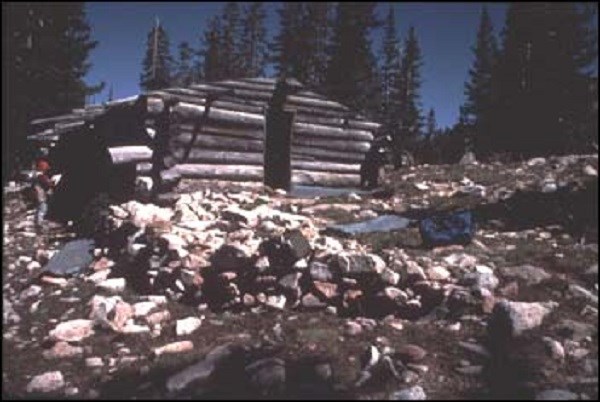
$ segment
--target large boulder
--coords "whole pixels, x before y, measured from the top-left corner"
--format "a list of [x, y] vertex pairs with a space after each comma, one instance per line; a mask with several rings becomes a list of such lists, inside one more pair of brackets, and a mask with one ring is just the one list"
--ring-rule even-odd
[[220, 272], [229, 271], [240, 271], [252, 266], [251, 258], [241, 249], [230, 245], [223, 245], [211, 256], [209, 260], [213, 268]]
[[535, 328], [541, 325], [545, 317], [557, 307], [558, 303], [553, 301], [543, 302], [516, 302], [503, 300], [495, 303], [488, 325], [488, 331], [491, 337], [496, 338], [509, 339], [513, 337], [521, 335], [525, 331]]
[[335, 269], [339, 270], [344, 275], [350, 277], [358, 277], [368, 275], [381, 275], [386, 267], [384, 260], [380, 257], [374, 254], [358, 254], [342, 253], [335, 256], [330, 259], [330, 266]]

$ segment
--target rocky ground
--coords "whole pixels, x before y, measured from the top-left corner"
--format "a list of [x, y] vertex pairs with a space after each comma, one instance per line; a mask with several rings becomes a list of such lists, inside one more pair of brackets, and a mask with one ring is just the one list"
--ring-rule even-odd
[[[598, 312], [597, 155], [539, 158], [513, 164], [421, 166], [388, 173], [382, 190], [367, 195], [297, 198], [253, 184], [209, 182], [182, 182], [174, 204], [157, 206], [131, 202], [110, 207], [111, 230], [95, 252], [95, 260], [83, 272], [66, 278], [43, 274], [43, 266], [62, 245], [74, 237], [67, 227], [56, 226], [38, 235], [33, 231], [33, 211], [26, 208], [21, 192], [5, 189], [4, 212], [3, 305], [3, 398], [46, 396], [64, 398], [239, 398], [468, 399], [491, 398], [587, 399], [598, 398]], [[472, 244], [425, 249], [416, 227], [344, 238], [324, 228], [333, 223], [355, 222], [395, 212], [417, 220], [438, 211], [460, 208], [472, 210], [478, 225]]]

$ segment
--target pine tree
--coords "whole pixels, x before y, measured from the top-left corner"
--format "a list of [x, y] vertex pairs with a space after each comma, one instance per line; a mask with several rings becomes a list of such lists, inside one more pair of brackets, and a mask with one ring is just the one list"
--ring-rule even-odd
[[113, 101], [114, 98], [113, 93], [113, 85], [111, 84], [109, 88], [109, 91], [107, 97], [107, 102], [109, 102]]
[[310, 2], [305, 4], [305, 9], [303, 13], [303, 32], [299, 33], [305, 40], [306, 47], [302, 54], [302, 56], [305, 61], [305, 70], [299, 79], [311, 88], [319, 88], [325, 82], [326, 76], [325, 76], [328, 60], [328, 48], [331, 32], [330, 25], [331, 3], [327, 2]]
[[168, 35], [161, 25], [157, 17], [156, 23], [148, 35], [146, 53], [143, 62], [143, 70], [140, 76], [140, 87], [144, 90], [155, 90], [165, 88], [171, 86], [172, 74], [172, 67], [173, 61], [170, 52]]
[[434, 108], [430, 108], [427, 118], [426, 127], [426, 131], [425, 135], [429, 138], [433, 137], [435, 134], [437, 129], [437, 125]]
[[203, 78], [208, 81], [213, 81], [222, 79], [224, 76], [224, 72], [221, 67], [223, 63], [222, 60], [222, 55], [220, 47], [221, 39], [221, 25], [218, 17], [212, 17], [204, 34], [204, 50], [200, 52], [203, 59], [202, 69], [203, 73]]
[[380, 105], [379, 100], [379, 87], [376, 61], [371, 49], [370, 32], [380, 24], [375, 15], [376, 3], [337, 3], [336, 15], [331, 46], [331, 58], [327, 69], [326, 90], [330, 96], [356, 111], [363, 112], [370, 117], [376, 117]]
[[274, 63], [276, 72], [278, 76], [287, 76], [294, 77], [302, 81], [304, 77], [304, 61], [302, 57], [302, 38], [303, 18], [304, 8], [302, 3], [289, 3], [285, 2], [277, 11], [279, 15], [279, 30], [271, 43], [271, 56]]
[[496, 100], [493, 124], [495, 147], [502, 151], [525, 157], [551, 153], [575, 152], [587, 136], [586, 129], [592, 98], [589, 91], [590, 67], [597, 52], [595, 35], [590, 27], [589, 15], [576, 3], [526, 3], [512, 5], [508, 8], [506, 25], [503, 35], [503, 47], [493, 89]]
[[420, 106], [420, 94], [419, 92], [421, 83], [420, 76], [420, 69], [422, 66], [422, 58], [414, 27], [410, 26], [404, 47], [405, 51], [401, 66], [400, 81], [400, 96], [401, 114], [400, 129], [394, 139], [395, 149], [399, 152], [405, 149], [412, 149], [418, 139], [423, 122]]
[[223, 78], [238, 78], [241, 74], [242, 64], [242, 59], [239, 53], [241, 38], [241, 23], [239, 6], [237, 2], [227, 2], [224, 7], [221, 18], [222, 20], [222, 28], [220, 38], [220, 67], [223, 71]]
[[399, 94], [399, 82], [401, 62], [400, 45], [396, 30], [394, 12], [393, 6], [390, 6], [388, 14], [384, 24], [384, 34], [381, 55], [382, 62], [381, 69], [381, 101], [382, 99], [380, 118], [383, 125], [382, 133], [391, 134], [399, 128], [400, 111]]
[[489, 138], [483, 137], [489, 135], [489, 118], [491, 111], [491, 105], [492, 99], [491, 91], [492, 73], [497, 57], [498, 51], [493, 31], [492, 23], [486, 8], [484, 7], [482, 11], [480, 22], [477, 34], [477, 39], [476, 44], [473, 50], [475, 57], [472, 67], [469, 72], [469, 80], [465, 85], [465, 94], [467, 98], [465, 104], [466, 119], [472, 127], [474, 133], [476, 144], [476, 150], [478, 154], [486, 153], [489, 149]]
[[240, 43], [239, 53], [241, 56], [241, 68], [240, 75], [253, 77], [263, 75], [268, 59], [268, 51], [267, 32], [265, 26], [265, 16], [264, 3], [260, 2], [253, 2], [245, 8], [241, 24], [243, 34]]
[[3, 88], [7, 89], [8, 102], [2, 102], [8, 117], [8, 139], [11, 152], [7, 157], [12, 159], [9, 164], [13, 165], [24, 156], [23, 151], [25, 147], [24, 135], [27, 131], [29, 121], [35, 118], [44, 117], [67, 112], [76, 107], [83, 107], [87, 96], [103, 91], [104, 83], [90, 86], [85, 83], [84, 78], [91, 65], [88, 60], [90, 52], [97, 46], [97, 42], [91, 39], [91, 29], [86, 18], [84, 3], [68, 3], [55, 4], [22, 2], [24, 3], [3, 3], [3, 26], [7, 28], [3, 35], [7, 50], [5, 61], [7, 76], [3, 76]]
[[174, 81], [174, 85], [186, 87], [197, 81], [197, 77], [193, 68], [194, 59], [194, 51], [187, 41], [181, 41], [178, 47], [178, 57], [175, 72]]

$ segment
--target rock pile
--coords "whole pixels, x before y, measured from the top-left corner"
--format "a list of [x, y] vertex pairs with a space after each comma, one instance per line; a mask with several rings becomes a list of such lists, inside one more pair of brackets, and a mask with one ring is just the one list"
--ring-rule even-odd
[[[117, 228], [113, 233], [111, 257], [119, 261], [116, 266], [104, 256], [93, 263], [98, 287], [113, 293], [121, 292], [125, 282], [141, 293], [167, 295], [170, 299], [208, 307], [214, 310], [233, 309], [248, 309], [252, 310], [294, 308], [309, 310], [324, 309], [341, 315], [384, 317], [390, 315], [411, 319], [420, 318], [445, 302], [460, 316], [470, 307], [479, 310], [499, 282], [489, 267], [478, 265], [474, 257], [455, 252], [438, 263], [426, 258], [420, 263], [410, 259], [402, 249], [389, 250], [381, 256], [372, 253], [364, 246], [351, 239], [339, 240], [319, 233], [310, 217], [277, 209], [277, 201], [266, 195], [247, 192], [224, 194], [205, 190], [181, 196], [172, 209], [133, 201], [111, 208], [112, 225]], [[106, 279], [111, 268], [121, 278]]]

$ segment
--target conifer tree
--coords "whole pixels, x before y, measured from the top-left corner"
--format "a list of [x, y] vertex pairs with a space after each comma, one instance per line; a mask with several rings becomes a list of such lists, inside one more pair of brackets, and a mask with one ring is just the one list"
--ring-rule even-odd
[[414, 27], [410, 26], [404, 46], [404, 53], [401, 67], [400, 80], [400, 104], [401, 113], [400, 130], [395, 134], [398, 134], [394, 140], [396, 152], [400, 152], [405, 149], [409, 150], [413, 148], [419, 136], [423, 123], [422, 114], [420, 108], [420, 87], [421, 83], [420, 74], [420, 69], [422, 66], [422, 58]]
[[493, 31], [492, 23], [486, 8], [484, 7], [481, 15], [476, 44], [473, 50], [475, 57], [472, 67], [469, 72], [469, 80], [465, 85], [465, 94], [467, 98], [465, 104], [465, 111], [468, 124], [472, 126], [477, 153], [482, 154], [487, 152], [489, 148], [489, 118], [492, 111], [491, 107], [492, 97], [491, 91], [492, 75], [496, 60], [498, 51]]
[[252, 2], [244, 10], [244, 14], [242, 20], [242, 30], [243, 34], [241, 38], [239, 53], [241, 57], [241, 69], [240, 74], [243, 76], [262, 76], [268, 60], [268, 50], [267, 33], [265, 25], [265, 19], [266, 15], [263, 2]]
[[[72, 108], [84, 107], [86, 98], [103, 90], [105, 84], [87, 85], [84, 78], [91, 66], [89, 59], [90, 52], [98, 45], [91, 37], [91, 29], [87, 21], [84, 3], [78, 2], [57, 4], [24, 2], [20, 3], [3, 3], [3, 26], [5, 30], [3, 36], [6, 45], [6, 58], [4, 58], [6, 72], [3, 76], [3, 88], [6, 88], [7, 101], [2, 104], [8, 118], [8, 135], [3, 138], [9, 142], [3, 149], [11, 151], [2, 158], [9, 161], [10, 166], [16, 166], [19, 161], [27, 158], [24, 153], [25, 145], [24, 137], [28, 129], [28, 124], [32, 119], [69, 112]], [[3, 181], [8, 176], [3, 174]], [[9, 169], [3, 169], [4, 173]]]
[[399, 83], [401, 62], [400, 45], [396, 30], [394, 12], [393, 6], [390, 6], [387, 17], [384, 24], [384, 32], [381, 56], [382, 61], [381, 70], [381, 120], [384, 126], [382, 132], [388, 134], [390, 134], [399, 129], [400, 109], [400, 102]]
[[171, 85], [172, 75], [172, 68], [173, 60], [170, 52], [168, 36], [157, 17], [156, 23], [149, 33], [147, 39], [147, 48], [143, 64], [143, 70], [140, 76], [140, 87], [144, 90], [155, 90], [165, 88]]
[[209, 22], [208, 26], [204, 33], [204, 44], [203, 49], [200, 53], [203, 59], [202, 70], [204, 79], [208, 81], [213, 81], [221, 79], [224, 77], [224, 72], [221, 67], [223, 63], [222, 60], [222, 55], [220, 47], [221, 39], [221, 28], [220, 19], [217, 17], [213, 17]]
[[271, 43], [271, 56], [274, 63], [277, 75], [282, 76], [290, 76], [302, 80], [305, 67], [302, 58], [302, 39], [303, 13], [304, 7], [302, 3], [284, 2], [277, 11], [279, 15], [279, 30]]
[[370, 117], [376, 117], [380, 105], [378, 96], [380, 92], [375, 58], [372, 52], [369, 36], [372, 30], [380, 25], [375, 15], [376, 3], [337, 3], [335, 21], [333, 29], [331, 48], [331, 58], [327, 68], [326, 89], [329, 95], [354, 110], [365, 114]]
[[427, 116], [426, 129], [425, 135], [429, 138], [430, 138], [434, 136], [437, 130], [437, 125], [434, 108], [430, 108], [429, 112]]
[[589, 89], [591, 66], [597, 54], [596, 34], [590, 27], [589, 15], [581, 5], [572, 3], [511, 3], [508, 10], [506, 24], [503, 34], [503, 47], [497, 71], [493, 79], [494, 113], [493, 148], [525, 157], [550, 153], [574, 152], [586, 136], [586, 122], [592, 99]]
[[196, 74], [194, 70], [194, 51], [187, 41], [182, 41], [178, 46], [178, 57], [174, 77], [174, 85], [186, 87], [197, 81]]
[[224, 7], [221, 18], [221, 24], [222, 28], [220, 38], [220, 67], [223, 71], [223, 78], [236, 78], [241, 75], [242, 67], [242, 59], [239, 53], [241, 38], [241, 24], [239, 4], [236, 2], [227, 2]]
[[305, 38], [305, 50], [301, 52], [305, 62], [306, 70], [303, 75], [300, 80], [310, 87], [314, 88], [318, 88], [325, 82], [326, 76], [325, 76], [328, 60], [328, 48], [331, 32], [330, 25], [331, 3], [327, 2], [310, 2], [305, 4], [305, 9], [303, 13], [303, 30], [302, 37]]

